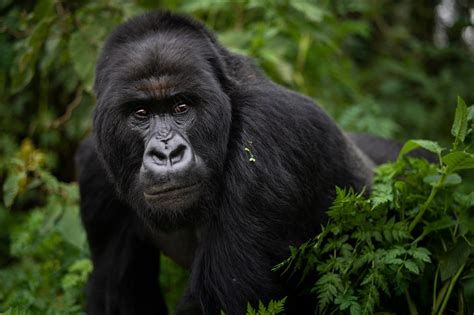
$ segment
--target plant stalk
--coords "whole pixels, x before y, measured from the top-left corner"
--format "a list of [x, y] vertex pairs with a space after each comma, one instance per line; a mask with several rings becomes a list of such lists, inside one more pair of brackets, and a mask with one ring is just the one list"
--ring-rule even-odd
[[442, 304], [438, 312], [439, 315], [443, 315], [448, 302], [454, 287], [454, 286], [462, 272], [466, 264], [465, 262], [458, 270], [451, 280], [448, 290], [448, 291], [445, 296]]
[[433, 187], [428, 198], [423, 205], [419, 212], [415, 218], [411, 223], [409, 227], [409, 232], [410, 234], [422, 218], [435, 196], [439, 188], [443, 185], [447, 175], [446, 173], [443, 173], [437, 184]]

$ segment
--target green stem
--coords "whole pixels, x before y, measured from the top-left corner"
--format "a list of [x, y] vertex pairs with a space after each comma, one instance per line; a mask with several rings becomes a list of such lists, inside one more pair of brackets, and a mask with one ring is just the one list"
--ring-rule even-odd
[[443, 185], [447, 175], [445, 172], [441, 177], [438, 182], [432, 189], [428, 198], [422, 206], [420, 210], [415, 218], [411, 223], [409, 227], [410, 234], [422, 218], [424, 214], [428, 208], [434, 198], [435, 197], [439, 187]]
[[451, 280], [448, 290], [448, 291], [444, 298], [443, 302], [438, 312], [439, 315], [443, 315], [448, 302], [455, 284], [456, 283], [464, 268], [466, 264], [465, 262], [458, 270], [454, 276]]
[[410, 315], [418, 315], [418, 312], [416, 306], [413, 302], [409, 294], [408, 289], [406, 289], [405, 292], [405, 296], [408, 304]]
[[420, 210], [415, 218], [411, 223], [409, 227], [409, 232], [411, 233], [412, 231], [416, 226], [422, 218], [424, 214], [428, 208], [430, 204], [434, 198], [436, 194], [438, 189], [437, 187], [433, 187], [429, 196], [425, 203], [422, 206]]
[[446, 283], [442, 286], [437, 295], [435, 302], [433, 303], [432, 312], [431, 314], [433, 315], [437, 314], [437, 310], [439, 309], [440, 305], [443, 300], [448, 288], [450, 284], [451, 279], [450, 281], [444, 282]]
[[437, 295], [436, 297], [437, 290], [437, 285], [439, 273], [439, 265], [438, 265], [436, 270], [435, 275], [433, 287], [433, 299], [432, 306], [433, 304], [432, 310], [432, 314], [435, 314], [435, 308], [438, 303], [437, 302]]

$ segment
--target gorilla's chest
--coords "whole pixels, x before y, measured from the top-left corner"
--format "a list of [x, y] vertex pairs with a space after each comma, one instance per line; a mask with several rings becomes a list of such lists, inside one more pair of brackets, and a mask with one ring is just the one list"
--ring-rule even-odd
[[161, 251], [164, 254], [181, 266], [188, 269], [191, 267], [198, 242], [197, 231], [194, 229], [188, 228], [190, 229], [183, 229], [172, 232], [155, 231], [151, 236], [152, 240]]

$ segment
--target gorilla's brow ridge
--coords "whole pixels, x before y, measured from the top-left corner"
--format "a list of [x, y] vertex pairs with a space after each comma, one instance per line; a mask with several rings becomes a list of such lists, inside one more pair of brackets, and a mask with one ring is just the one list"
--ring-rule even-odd
[[136, 85], [135, 84], [135, 88], [140, 91], [148, 93], [152, 97], [160, 99], [169, 97], [177, 94], [176, 86], [170, 82], [170, 75], [163, 75], [158, 78], [154, 78], [154, 77], [144, 80]]

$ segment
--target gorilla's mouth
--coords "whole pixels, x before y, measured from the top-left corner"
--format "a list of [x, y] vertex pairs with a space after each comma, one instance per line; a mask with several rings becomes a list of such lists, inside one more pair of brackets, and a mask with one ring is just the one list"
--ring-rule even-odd
[[194, 183], [178, 186], [170, 186], [166, 187], [160, 186], [153, 186], [145, 190], [144, 193], [145, 198], [150, 200], [158, 198], [162, 198], [167, 195], [175, 195], [179, 194], [180, 195], [185, 194], [195, 189], [201, 183], [199, 182], [194, 182]]

